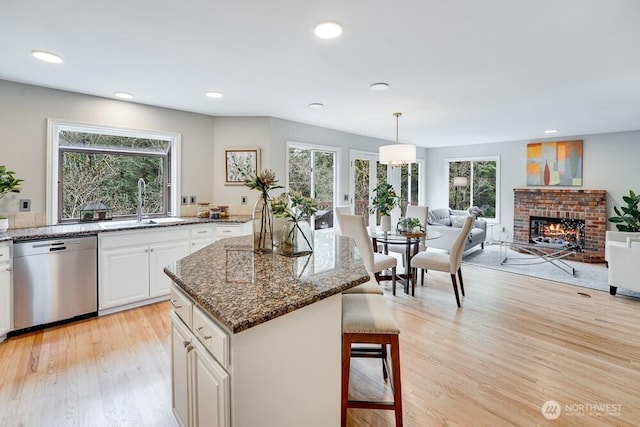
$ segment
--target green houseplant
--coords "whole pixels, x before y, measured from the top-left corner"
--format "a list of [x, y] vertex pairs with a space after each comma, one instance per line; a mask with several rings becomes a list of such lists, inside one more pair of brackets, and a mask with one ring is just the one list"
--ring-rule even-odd
[[629, 232], [636, 232], [640, 231], [640, 211], [638, 208], [640, 201], [640, 194], [636, 195], [633, 190], [629, 190], [629, 196], [623, 196], [623, 201], [628, 205], [619, 207], [614, 206], [614, 212], [618, 215], [608, 218], [608, 221], [616, 224], [616, 228], [620, 231]]
[[392, 185], [386, 182], [382, 182], [373, 190], [374, 196], [369, 210], [372, 214], [377, 212], [381, 217], [381, 227], [382, 231], [390, 231], [391, 229], [390, 215], [393, 208], [400, 205], [400, 199], [395, 192]]
[[[24, 181], [15, 177], [15, 172], [7, 169], [4, 165], [0, 165], [0, 200], [9, 193], [19, 193], [20, 189], [19, 185]], [[5, 232], [8, 227], [8, 219], [0, 215], [0, 232]]]
[[287, 222], [283, 228], [280, 243], [280, 254], [288, 256], [298, 256], [310, 254], [313, 250], [312, 241], [312, 234], [308, 219], [317, 212], [318, 206], [313, 198], [307, 197], [298, 192], [292, 192], [290, 193], [284, 193], [279, 197], [271, 201], [271, 208], [275, 216], [281, 218], [286, 218]]

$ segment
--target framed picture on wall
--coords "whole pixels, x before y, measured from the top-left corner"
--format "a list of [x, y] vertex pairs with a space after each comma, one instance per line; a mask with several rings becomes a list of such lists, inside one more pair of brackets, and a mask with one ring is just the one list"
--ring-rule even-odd
[[225, 185], [242, 185], [246, 176], [256, 174], [259, 167], [259, 149], [255, 148], [249, 148], [245, 149], [239, 148], [235, 148], [231, 149], [225, 149]]
[[582, 186], [583, 158], [583, 140], [569, 141], [530, 143], [527, 146], [527, 186]]

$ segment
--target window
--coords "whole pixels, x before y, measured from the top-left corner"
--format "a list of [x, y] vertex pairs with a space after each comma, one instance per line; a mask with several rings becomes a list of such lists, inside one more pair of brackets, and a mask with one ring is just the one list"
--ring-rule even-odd
[[168, 216], [179, 207], [177, 179], [178, 175], [179, 135], [175, 134], [129, 130], [49, 120], [48, 154], [47, 224], [80, 221], [80, 211], [89, 207], [110, 209], [113, 219], [132, 217], [136, 214], [138, 181], [142, 177], [146, 184], [143, 196], [143, 213], [152, 216]]
[[481, 207], [484, 219], [499, 221], [499, 190], [498, 186], [499, 178], [499, 157], [483, 157], [481, 158], [459, 159], [446, 159], [447, 166], [449, 205], [452, 209], [466, 210], [473, 206]]
[[420, 176], [421, 174], [422, 161], [418, 161], [418, 163], [408, 164], [410, 165], [404, 165], [400, 167], [400, 194], [402, 202], [403, 211], [404, 213], [406, 205], [419, 205], [422, 193]]
[[287, 190], [299, 192], [308, 197], [313, 197], [316, 201], [319, 209], [312, 221], [313, 229], [333, 228], [333, 208], [335, 204], [336, 186], [337, 181], [336, 176], [338, 152], [336, 148], [310, 145], [288, 142], [287, 147]]

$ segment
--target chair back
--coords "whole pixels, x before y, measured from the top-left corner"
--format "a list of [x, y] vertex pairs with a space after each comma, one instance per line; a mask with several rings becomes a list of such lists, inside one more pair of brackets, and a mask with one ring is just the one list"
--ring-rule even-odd
[[475, 221], [475, 217], [469, 214], [466, 218], [462, 228], [458, 235], [452, 244], [450, 251], [450, 273], [454, 275], [460, 267], [464, 250], [465, 243], [467, 239]]
[[348, 205], [343, 205], [341, 206], [335, 206], [334, 211], [334, 222], [336, 223], [339, 235], [343, 235], [342, 232], [340, 218], [341, 215], [348, 215], [351, 213], [350, 210], [350, 206]]
[[372, 241], [368, 234], [363, 215], [340, 215], [339, 225], [341, 223], [341, 235], [347, 237], [353, 238], [362, 257], [365, 267], [369, 272], [373, 271], [374, 262], [373, 247]]
[[426, 227], [427, 223], [428, 213], [428, 206], [422, 206], [408, 205], [406, 208], [405, 218], [418, 218], [422, 227]]

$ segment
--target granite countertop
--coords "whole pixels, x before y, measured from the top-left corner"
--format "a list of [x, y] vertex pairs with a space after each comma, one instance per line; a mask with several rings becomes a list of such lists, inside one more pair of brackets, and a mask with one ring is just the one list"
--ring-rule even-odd
[[314, 254], [301, 257], [287, 257], [277, 254], [255, 254], [252, 249], [252, 236], [235, 237], [221, 240], [180, 260], [165, 268], [165, 273], [187, 294], [199, 305], [233, 333], [237, 333], [316, 302], [369, 280], [369, 276], [352, 239], [325, 232], [316, 232], [314, 236]]
[[230, 215], [229, 217], [220, 219], [203, 219], [195, 217], [187, 217], [179, 218], [184, 221], [154, 224], [148, 223], [132, 224], [132, 221], [104, 221], [101, 223], [108, 223], [110, 228], [106, 229], [100, 226], [101, 222], [93, 222], [72, 224], [8, 230], [6, 233], [0, 233], [0, 241], [8, 240], [19, 241], [40, 240], [44, 239], [57, 238], [74, 237], [86, 235], [95, 235], [99, 233], [118, 231], [143, 229], [187, 225], [211, 223], [218, 223], [237, 224], [247, 222], [251, 220], [251, 216], [241, 215]]

